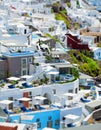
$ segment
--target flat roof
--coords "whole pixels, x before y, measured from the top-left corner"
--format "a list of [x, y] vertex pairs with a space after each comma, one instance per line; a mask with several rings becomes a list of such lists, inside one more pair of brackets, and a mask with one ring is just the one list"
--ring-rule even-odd
[[93, 101], [89, 103], [88, 103], [85, 105], [91, 108], [94, 108], [101, 105], [101, 100], [97, 100]]
[[72, 64], [64, 63], [55, 63], [54, 66], [58, 68], [64, 68], [69, 67], [73, 67], [73, 65]]

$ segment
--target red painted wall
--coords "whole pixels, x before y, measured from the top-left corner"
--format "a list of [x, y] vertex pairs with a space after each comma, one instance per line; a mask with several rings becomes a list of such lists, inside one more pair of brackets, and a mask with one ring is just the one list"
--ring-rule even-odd
[[80, 43], [83, 42], [75, 36], [74, 36], [70, 34], [66, 34], [67, 38], [67, 47], [69, 47], [73, 49], [86, 50], [90, 50], [88, 46], [88, 44], [84, 44]]
[[0, 130], [17, 130], [18, 126], [13, 127], [7, 126], [0, 126]]
[[[25, 101], [23, 102], [25, 107], [29, 107], [29, 101]], [[23, 98], [24, 97], [28, 98], [28, 92], [24, 92], [23, 94]]]

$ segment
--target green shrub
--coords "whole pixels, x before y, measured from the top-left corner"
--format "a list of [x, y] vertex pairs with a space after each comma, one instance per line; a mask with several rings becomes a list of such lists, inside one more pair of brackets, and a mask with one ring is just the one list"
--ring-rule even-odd
[[87, 56], [83, 53], [79, 51], [73, 50], [75, 51], [71, 51], [70, 53], [73, 60], [73, 64], [74, 63], [78, 64], [79, 69], [87, 74], [88, 74], [94, 77], [99, 75], [101, 70], [100, 69], [98, 62], [93, 59], [92, 60], [92, 56], [91, 58]]

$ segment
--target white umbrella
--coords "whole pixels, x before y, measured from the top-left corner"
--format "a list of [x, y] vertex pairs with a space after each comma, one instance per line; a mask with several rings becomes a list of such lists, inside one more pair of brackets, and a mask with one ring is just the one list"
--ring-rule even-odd
[[17, 99], [20, 101], [30, 101], [31, 99], [32, 98], [23, 97], [21, 98]]

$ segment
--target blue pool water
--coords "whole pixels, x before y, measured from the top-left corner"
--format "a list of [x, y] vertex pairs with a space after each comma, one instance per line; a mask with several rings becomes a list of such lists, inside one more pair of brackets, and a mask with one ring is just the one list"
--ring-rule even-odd
[[0, 118], [0, 122], [5, 122], [7, 120], [4, 118]]
[[13, 117], [13, 114], [10, 118], [11, 122], [14, 122], [15, 120], [22, 123], [28, 124], [32, 124], [37, 122], [38, 126], [39, 126], [38, 129], [39, 130], [41, 130], [45, 127], [51, 127], [57, 129], [61, 128], [60, 127], [60, 110], [51, 110], [47, 111], [35, 112], [32, 112], [26, 115], [28, 115], [31, 116], [29, 115], [33, 116], [32, 120], [26, 120], [28, 119], [22, 120], [21, 121], [20, 115], [14, 115]]
[[5, 55], [12, 57], [18, 56], [16, 57], [21, 56], [33, 56], [34, 52], [30, 51], [24, 51], [19, 53], [17, 52], [7, 53], [3, 53], [3, 55], [4, 55], [7, 56]]
[[32, 37], [32, 39], [35, 39], [40, 37], [36, 34], [33, 34]]

